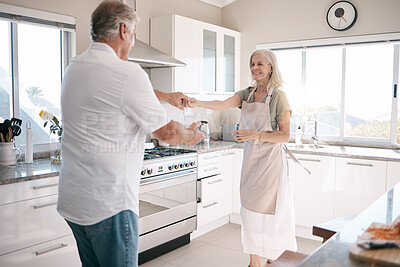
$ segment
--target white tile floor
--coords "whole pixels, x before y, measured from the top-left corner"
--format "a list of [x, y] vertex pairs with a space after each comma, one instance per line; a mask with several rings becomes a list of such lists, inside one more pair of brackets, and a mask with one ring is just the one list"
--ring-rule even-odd
[[[242, 251], [240, 225], [232, 224], [227, 224], [216, 229], [193, 240], [189, 244], [139, 266], [142, 267], [226, 267], [244, 267], [248, 266], [249, 260], [249, 256]], [[309, 254], [322, 244], [320, 242], [301, 238], [297, 238], [298, 248], [298, 252]]]

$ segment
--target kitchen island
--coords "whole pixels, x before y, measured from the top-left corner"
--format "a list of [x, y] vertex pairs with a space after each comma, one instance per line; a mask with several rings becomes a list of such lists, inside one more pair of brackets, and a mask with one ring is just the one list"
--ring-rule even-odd
[[349, 252], [351, 246], [366, 229], [374, 222], [386, 224], [392, 223], [396, 218], [400, 216], [400, 183], [399, 183], [388, 191], [344, 227], [341, 231], [337, 233], [299, 264], [298, 266], [305, 267], [316, 267], [321, 266], [325, 267], [336, 266], [346, 267], [373, 266], [380, 266], [377, 265], [352, 259]]

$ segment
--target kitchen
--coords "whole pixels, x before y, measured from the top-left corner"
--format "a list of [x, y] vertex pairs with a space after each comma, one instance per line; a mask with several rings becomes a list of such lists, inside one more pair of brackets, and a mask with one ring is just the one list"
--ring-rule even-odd
[[[304, 40], [381, 34], [398, 33], [400, 25], [396, 10], [399, 10], [399, 4], [395, 1], [386, 1], [382, 5], [382, 1], [352, 2], [357, 7], [359, 14], [356, 24], [348, 30], [343, 32], [333, 31], [327, 24], [325, 19], [327, 10], [335, 2], [331, 1], [306, 2], [298, 3], [294, 1], [284, 5], [281, 1], [250, 1], [236, 1], [223, 7], [219, 7], [198, 1], [168, 1], [139, 1], [137, 3], [137, 10], [141, 18], [137, 31], [137, 38], [146, 43], [155, 42], [156, 36], [151, 37], [152, 31], [149, 19], [175, 14], [211, 24], [223, 26], [224, 28], [233, 29], [241, 34], [240, 42], [239, 67], [240, 78], [236, 90], [247, 87], [248, 68], [246, 63], [251, 52], [255, 49], [257, 45], [298, 40]], [[79, 54], [87, 48], [90, 42], [88, 34], [89, 24], [88, 16], [100, 1], [89, 3], [53, 1], [36, 3], [24, 1], [1, 1], [2, 3], [9, 4], [72, 16], [76, 18], [76, 54]], [[234, 110], [226, 114], [196, 109], [189, 115], [189, 111], [181, 112], [165, 103], [164, 106], [173, 118], [186, 124], [196, 120], [206, 120], [210, 122], [210, 131], [218, 136], [220, 124], [234, 124], [238, 122], [239, 112]], [[365, 150], [347, 153], [351, 155], [368, 155], [368, 159], [374, 160], [378, 151]], [[336, 160], [342, 157], [338, 151], [321, 151], [322, 155], [336, 156], [335, 161], [330, 163], [331, 168], [338, 168]], [[387, 161], [385, 166], [380, 166], [376, 173], [397, 173], [391, 168], [385, 169], [394, 162]], [[304, 142], [309, 141], [313, 133], [305, 133]], [[235, 151], [233, 158], [238, 157], [240, 163], [240, 152]], [[383, 158], [390, 158], [399, 159], [395, 155], [383, 156]], [[306, 217], [300, 226], [309, 225]], [[328, 179], [330, 183], [334, 183], [333, 173]], [[327, 205], [334, 206], [333, 201], [327, 199]], [[331, 188], [329, 194], [334, 197], [336, 193]], [[321, 133], [320, 142], [327, 142]], [[302, 149], [294, 150], [298, 153], [305, 153]], [[299, 200], [306, 206], [308, 200]], [[332, 218], [335, 215], [329, 215], [321, 219]], [[388, 189], [385, 184], [383, 190], [382, 194]], [[231, 190], [234, 195], [235, 185]], [[219, 97], [226, 97], [221, 93]], [[185, 88], [177, 90], [190, 90]], [[232, 203], [234, 207], [238, 203]], [[336, 212], [332, 207], [332, 213]], [[374, 200], [378, 197], [373, 195]], [[235, 222], [233, 217], [230, 221]], [[391, 146], [387, 144], [383, 147]], [[258, 18], [253, 20], [251, 17]], [[371, 17], [377, 18], [372, 20]]]

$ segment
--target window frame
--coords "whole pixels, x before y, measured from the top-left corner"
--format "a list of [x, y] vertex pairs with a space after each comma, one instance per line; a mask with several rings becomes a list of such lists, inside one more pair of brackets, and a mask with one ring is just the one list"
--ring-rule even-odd
[[[288, 50], [293, 49], [302, 51], [302, 84], [301, 93], [304, 97], [305, 89], [305, 61], [307, 49], [312, 48], [337, 46], [342, 47], [342, 72], [341, 99], [339, 132], [339, 136], [334, 137], [318, 136], [319, 140], [329, 143], [341, 144], [374, 145], [381, 147], [392, 147], [399, 148], [400, 144], [396, 144], [397, 132], [397, 122], [400, 118], [398, 118], [398, 90], [396, 95], [394, 95], [395, 87], [398, 87], [399, 75], [399, 68], [400, 32], [392, 33], [367, 35], [328, 38], [281, 42], [257, 44], [255, 49], [269, 49], [273, 51]], [[393, 56], [393, 71], [392, 94], [391, 120], [390, 135], [389, 139], [365, 137], [346, 137], [344, 132], [345, 122], [345, 100], [346, 51], [346, 47], [357, 45], [375, 44], [373, 43], [392, 43], [394, 51]], [[304, 110], [302, 115], [303, 119], [305, 115]], [[311, 136], [305, 136], [307, 140]]]
[[[9, 22], [10, 32], [11, 67], [12, 85], [10, 95], [10, 117], [20, 117], [20, 103], [19, 94], [20, 92], [18, 66], [18, 24], [28, 24], [55, 28], [60, 30], [60, 36], [61, 64], [60, 68], [61, 74], [61, 83], [66, 69], [71, 60], [76, 54], [76, 18], [71, 16], [64, 15], [43, 11], [21, 7], [0, 3], [0, 20], [3, 21]], [[46, 143], [42, 144], [34, 144], [34, 152], [46, 152], [50, 151], [50, 143]], [[25, 145], [22, 146], [22, 151], [25, 152]]]

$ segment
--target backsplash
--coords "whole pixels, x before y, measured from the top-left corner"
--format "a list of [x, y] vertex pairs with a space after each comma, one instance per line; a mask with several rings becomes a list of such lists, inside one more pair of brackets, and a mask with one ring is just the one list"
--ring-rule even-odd
[[236, 108], [230, 109], [226, 111], [218, 111], [210, 110], [203, 108], [192, 108], [190, 114], [185, 115], [183, 111], [167, 103], [162, 103], [163, 108], [167, 111], [168, 116], [173, 120], [177, 121], [187, 126], [194, 122], [199, 121], [208, 121], [211, 135], [214, 139], [219, 138], [221, 130], [221, 125], [226, 124], [234, 124], [239, 123], [240, 117], [240, 109]]

